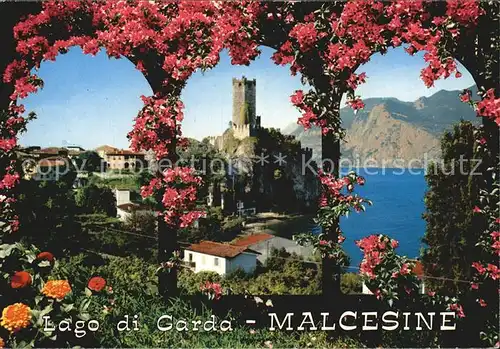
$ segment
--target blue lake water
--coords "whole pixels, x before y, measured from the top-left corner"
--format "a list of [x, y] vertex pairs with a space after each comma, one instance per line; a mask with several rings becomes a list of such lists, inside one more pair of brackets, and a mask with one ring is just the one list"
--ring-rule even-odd
[[425, 222], [422, 218], [425, 209], [424, 202], [424, 197], [427, 187], [424, 175], [424, 170], [374, 168], [370, 169], [360, 169], [355, 172], [366, 178], [365, 186], [356, 186], [356, 193], [365, 198], [369, 199], [373, 202], [373, 206], [367, 206], [366, 211], [358, 213], [353, 212], [347, 217], [342, 217], [340, 225], [346, 239], [343, 245], [351, 258], [351, 266], [359, 266], [362, 256], [360, 249], [355, 245], [354, 241], [372, 234], [385, 234], [399, 241], [398, 254], [413, 258], [419, 256], [420, 249], [423, 245], [421, 241], [425, 230]]

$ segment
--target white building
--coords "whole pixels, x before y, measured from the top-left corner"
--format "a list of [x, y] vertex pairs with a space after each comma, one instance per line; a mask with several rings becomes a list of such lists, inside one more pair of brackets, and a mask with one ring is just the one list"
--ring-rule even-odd
[[295, 241], [281, 237], [263, 233], [257, 233], [242, 237], [232, 243], [233, 245], [248, 248], [254, 251], [259, 252], [259, 256], [257, 258], [261, 263], [265, 263], [266, 260], [270, 255], [273, 248], [279, 250], [283, 248], [289, 253], [295, 253], [303, 257], [311, 257], [314, 253], [312, 248], [298, 245]]
[[193, 244], [186, 248], [184, 252], [184, 262], [193, 269], [195, 273], [203, 271], [209, 271], [224, 275], [232, 272], [240, 268], [247, 273], [251, 273], [255, 270], [257, 263], [257, 258], [258, 252], [249, 249], [245, 247], [235, 246], [230, 244], [207, 241], [202, 241], [199, 243]]
[[116, 189], [115, 188], [114, 193], [116, 200], [117, 216], [121, 221], [125, 222], [130, 215], [135, 211], [140, 212], [150, 212], [151, 210], [147, 207], [143, 205], [138, 204], [131, 202], [130, 197], [130, 190]]

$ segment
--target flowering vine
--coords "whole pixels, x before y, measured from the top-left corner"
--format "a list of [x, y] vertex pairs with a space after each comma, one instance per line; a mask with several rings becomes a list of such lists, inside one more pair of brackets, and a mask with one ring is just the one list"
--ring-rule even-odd
[[[44, 61], [53, 61], [73, 47], [80, 47], [85, 54], [95, 55], [103, 48], [111, 58], [128, 57], [145, 76], [153, 87], [154, 95], [142, 98], [144, 105], [135, 120], [134, 129], [128, 134], [134, 150], [152, 150], [158, 160], [171, 157], [181, 140], [182, 105], [180, 94], [188, 78], [199, 69], [210, 69], [218, 63], [220, 51], [228, 49], [233, 64], [247, 64], [259, 54], [258, 45], [265, 41], [265, 27], [270, 24], [284, 28], [285, 38], [276, 44], [277, 51], [272, 58], [277, 65], [289, 65], [292, 75], [299, 73], [314, 86], [309, 92], [297, 91], [291, 98], [293, 104], [303, 113], [298, 122], [307, 128], [313, 125], [319, 126], [324, 134], [333, 133], [339, 138], [343, 136], [339, 111], [340, 96], [347, 92], [347, 104], [357, 111], [365, 106], [354, 90], [368, 78], [365, 73], [354, 73], [359, 66], [367, 62], [374, 53], [385, 53], [388, 49], [403, 46], [410, 56], [422, 50], [427, 65], [420, 74], [425, 86], [432, 86], [437, 79], [461, 75], [453, 58], [458, 39], [475, 26], [484, 12], [481, 2], [472, 0], [447, 0], [444, 12], [438, 10], [439, 16], [432, 15], [436, 1], [353, 1], [342, 3], [340, 12], [329, 3], [312, 12], [297, 11], [298, 3], [288, 2], [272, 5], [251, 1], [228, 2], [206, 1], [155, 2], [149, 1], [51, 1], [42, 3], [43, 12], [29, 16], [14, 27], [18, 57], [4, 71], [3, 82], [14, 86], [9, 109], [0, 114], [0, 226], [4, 233], [11, 234], [19, 229], [19, 220], [13, 207], [16, 185], [21, 181], [15, 154], [18, 136], [33, 116], [23, 116], [25, 111], [20, 100], [44, 87], [36, 71]], [[142, 189], [143, 196], [159, 195], [164, 206], [161, 213], [167, 224], [174, 228], [186, 227], [204, 214], [196, 206], [196, 192], [201, 183], [192, 170], [184, 168], [170, 168], [161, 173]], [[355, 184], [362, 184], [363, 180], [353, 174], [342, 180], [320, 173], [323, 192], [317, 222], [325, 229], [337, 228], [338, 219], [353, 210], [363, 210], [368, 201], [350, 194]], [[398, 267], [396, 280], [407, 280], [412, 288], [404, 261], [392, 259], [392, 242], [387, 245], [388, 251], [363, 244], [370, 254], [365, 269], [367, 273], [389, 261]], [[482, 101], [473, 102], [479, 115], [500, 123], [499, 92], [491, 89], [482, 94]], [[33, 310], [36, 305], [30, 300], [5, 310], [5, 323], [13, 328], [29, 326], [27, 307]], [[4, 274], [4, 280], [18, 288], [42, 285], [39, 276], [28, 268]], [[44, 295], [51, 298], [50, 307], [70, 296], [71, 285], [55, 280], [46, 282]], [[328, 241], [321, 236], [313, 242], [322, 254], [341, 257], [339, 246], [343, 239], [341, 232], [337, 230], [338, 241]], [[499, 270], [479, 261], [475, 268], [480, 276], [496, 280]], [[498, 253], [498, 220], [497, 225], [481, 243]], [[33, 258], [30, 263], [36, 259], [32, 251], [23, 250], [17, 258]], [[5, 257], [18, 246], [4, 244], [2, 248]], [[478, 214], [488, 213], [489, 208], [481, 203]], [[326, 79], [327, 85], [314, 85], [320, 77]], [[461, 312], [461, 306], [452, 302], [449, 307]], [[399, 288], [389, 288], [390, 294], [401, 293]], [[466, 92], [461, 98], [464, 102], [472, 101]], [[92, 287], [99, 289], [100, 281]], [[68, 304], [61, 309], [70, 310]], [[345, 188], [349, 194], [340, 193]]]
[[372, 205], [371, 201], [352, 193], [356, 185], [364, 185], [365, 179], [354, 172], [350, 172], [345, 176], [338, 179], [333, 175], [320, 171], [319, 176], [322, 187], [322, 191], [316, 223], [324, 229], [329, 230], [334, 229], [337, 237], [335, 241], [329, 240], [327, 232], [316, 235], [309, 233], [295, 235], [294, 240], [301, 245], [310, 245], [321, 254], [322, 258], [329, 258], [334, 260], [338, 266], [345, 266], [349, 265], [350, 261], [348, 256], [342, 248], [342, 244], [345, 240], [338, 224], [341, 217], [346, 216], [353, 210], [357, 212], [364, 211], [366, 205]]
[[161, 200], [166, 209], [163, 214], [166, 223], [170, 225], [183, 228], [188, 226], [201, 217], [205, 217], [205, 212], [196, 208], [197, 191], [202, 186], [202, 181], [200, 177], [196, 175], [194, 168], [182, 167], [174, 167], [164, 171], [161, 178], [154, 178], [148, 185], [141, 187], [141, 196], [146, 197], [156, 194], [161, 190], [162, 196]]

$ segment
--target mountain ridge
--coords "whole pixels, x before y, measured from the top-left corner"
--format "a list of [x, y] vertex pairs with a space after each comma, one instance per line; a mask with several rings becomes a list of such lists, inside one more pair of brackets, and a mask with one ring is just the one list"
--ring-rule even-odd
[[[435, 160], [440, 158], [440, 141], [442, 134], [461, 119], [479, 123], [475, 111], [467, 104], [461, 102], [458, 96], [461, 91], [457, 90], [440, 90], [428, 97], [421, 97], [412, 102], [402, 101], [393, 97], [375, 97], [364, 100], [365, 108], [356, 112], [348, 107], [343, 107], [340, 111], [343, 127], [346, 131], [346, 136], [341, 145], [342, 157], [353, 161], [357, 160], [366, 161], [370, 158], [378, 163], [385, 162], [386, 166], [402, 167], [393, 165], [397, 162], [408, 162], [414, 160]], [[303, 147], [312, 148], [315, 160], [319, 160], [321, 156], [321, 132], [319, 128], [314, 126], [305, 131], [302, 126], [297, 124], [291, 124], [283, 129], [283, 133], [293, 135], [301, 142]], [[471, 88], [473, 95], [477, 94], [477, 88], [474, 84]]]

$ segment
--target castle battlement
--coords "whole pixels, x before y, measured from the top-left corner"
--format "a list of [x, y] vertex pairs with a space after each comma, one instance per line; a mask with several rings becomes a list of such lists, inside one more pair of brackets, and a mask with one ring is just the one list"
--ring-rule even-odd
[[237, 139], [242, 139], [253, 136], [255, 132], [254, 133], [255, 129], [252, 125], [247, 124], [243, 125], [239, 125], [233, 124], [232, 131], [233, 129], [233, 136]]
[[306, 161], [310, 159], [311, 158], [312, 158], [313, 153], [313, 149], [308, 147], [304, 148], [302, 148], [301, 152], [304, 156], [306, 160]]

